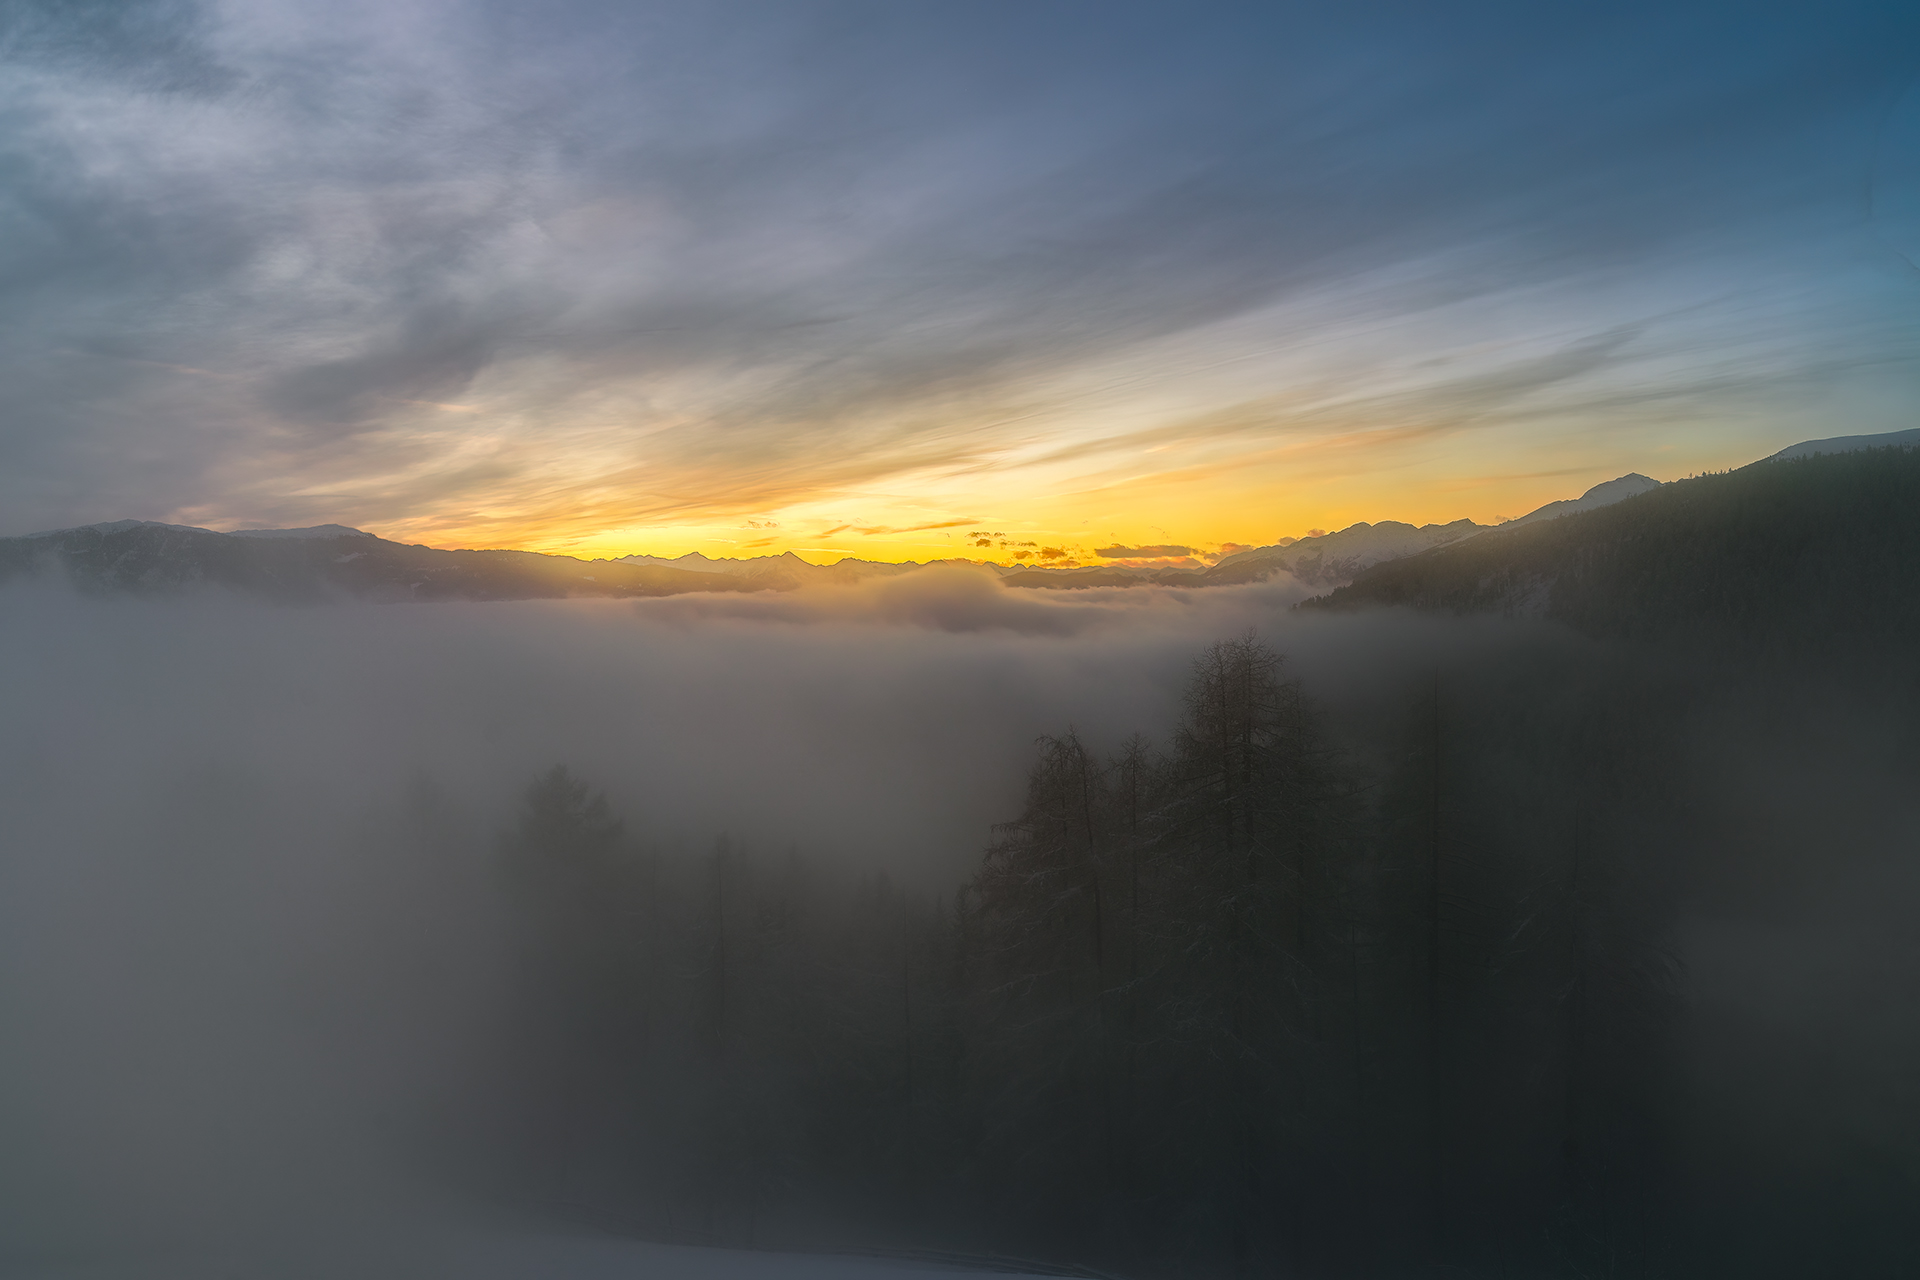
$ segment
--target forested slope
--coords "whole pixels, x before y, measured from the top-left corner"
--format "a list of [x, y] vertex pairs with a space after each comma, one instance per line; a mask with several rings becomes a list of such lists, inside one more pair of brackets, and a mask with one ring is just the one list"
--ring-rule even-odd
[[[1860, 822], [1816, 811], [1772, 820], [1784, 878], [1768, 887], [1700, 727], [1745, 700], [1744, 683], [1637, 662], [1518, 627], [1438, 679], [1382, 673], [1380, 736], [1363, 759], [1341, 747], [1338, 717], [1309, 699], [1278, 654], [1251, 637], [1221, 642], [1198, 656], [1174, 734], [1096, 747], [1068, 728], [1037, 743], [1024, 804], [994, 831], [977, 873], [953, 896], [906, 891], [877, 876], [850, 883], [807, 856], [718, 843], [705, 855], [651, 853], [579, 784], [556, 772], [536, 783], [504, 851], [523, 982], [513, 1034], [517, 1098], [492, 1110], [525, 1118], [508, 1167], [610, 1225], [736, 1243], [925, 1243], [1054, 1258], [1141, 1276], [1475, 1274], [1653, 1275], [1690, 1264], [1781, 1276], [1838, 1256], [1864, 1264], [1920, 1256], [1886, 1204], [1899, 1179], [1867, 1170], [1851, 1218], [1793, 1199], [1794, 1178], [1821, 1177], [1821, 1157], [1748, 1134], [1760, 1114], [1818, 1130], [1828, 1098], [1776, 1088], [1754, 1064], [1789, 1063], [1801, 1049], [1772, 1025], [1727, 1024], [1687, 992], [1688, 917], [1761, 894], [1795, 896], [1873, 846], [1809, 860], [1806, 851]], [[1878, 1059], [1871, 1032], [1835, 1052]]]
[[[1464, 649], [1377, 662], [1365, 711], [1315, 704], [1278, 654], [1252, 636], [1219, 642], [1198, 656], [1171, 736], [1094, 745], [1066, 726], [1038, 742], [1024, 804], [993, 832], [978, 871], [951, 899], [903, 893], [878, 881], [830, 890], [800, 863], [727, 850], [656, 873], [614, 856], [575, 909], [531, 924], [536, 949], [618, 937], [629, 958], [555, 977], [541, 1008], [624, 967], [629, 993], [606, 1008], [659, 1008], [654, 971], [682, 975], [676, 1026], [616, 1077], [659, 1071], [661, 1110], [646, 1178], [679, 1179], [675, 1214], [721, 1234], [863, 1217], [893, 1231], [1152, 1274], [1498, 1275], [1912, 1273], [1920, 1236], [1899, 1209], [1920, 1151], [1901, 1080], [1920, 1065], [1905, 1009], [1920, 957], [1891, 943], [1911, 914], [1917, 693], [1906, 646], [1920, 638], [1920, 450], [1891, 449], [1766, 462], [1375, 567], [1313, 608], [1378, 605], [1557, 618], [1592, 636], [1522, 623], [1453, 629]], [[566, 872], [564, 822], [526, 826], [516, 845], [529, 885]], [[527, 1036], [580, 1063], [609, 1061], [583, 1023]], [[612, 1083], [571, 1125], [602, 1133], [632, 1095]], [[695, 921], [684, 934], [588, 919], [624, 899], [619, 917]], [[594, 1098], [575, 1081], [528, 1077], [534, 1095]]]
[[1685, 633], [1741, 645], [1795, 647], [1845, 636], [1920, 639], [1920, 450], [1897, 447], [1756, 463], [1738, 470], [1680, 481], [1605, 508], [1511, 530], [1496, 530], [1410, 558], [1374, 565], [1344, 587], [1300, 606], [1325, 610], [1391, 604], [1462, 613], [1544, 614], [1597, 636], [1646, 638]]

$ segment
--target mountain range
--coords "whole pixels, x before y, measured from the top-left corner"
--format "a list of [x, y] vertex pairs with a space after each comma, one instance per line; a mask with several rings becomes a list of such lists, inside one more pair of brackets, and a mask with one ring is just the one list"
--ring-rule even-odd
[[[148, 521], [125, 520], [0, 539], [0, 579], [62, 577], [88, 591], [165, 593], [208, 585], [293, 603], [356, 597], [378, 601], [498, 600], [579, 596], [645, 597], [695, 592], [747, 592], [838, 584], [911, 572], [928, 566], [846, 558], [830, 565], [814, 565], [795, 555], [714, 559], [695, 552], [674, 559], [637, 555], [603, 561], [511, 550], [447, 550], [397, 543], [342, 525], [223, 532]], [[1111, 564], [1063, 567], [988, 564], [1009, 587], [1060, 589], [1156, 584], [1198, 587], [1254, 582], [1285, 572], [1310, 586], [1352, 589], [1329, 598], [1335, 607], [1366, 601], [1420, 603], [1395, 584], [1414, 580], [1380, 575], [1390, 564], [1463, 565], [1498, 556], [1534, 529], [1580, 528], [1597, 513], [1643, 502], [1675, 488], [1634, 472], [1495, 527], [1464, 520], [1420, 526], [1389, 520], [1236, 552], [1204, 567]], [[1755, 465], [1920, 443], [1918, 430], [1881, 436], [1843, 437], [1794, 445]], [[931, 564], [978, 564], [946, 559]]]
[[1301, 604], [1305, 610], [1400, 606], [1422, 611], [1552, 617], [1598, 637], [1640, 639], [1689, 635], [1716, 646], [1765, 643], [1793, 653], [1847, 638], [1907, 646], [1920, 642], [1920, 446], [1920, 431], [1810, 443], [1736, 470], [1678, 481], [1607, 506], [1526, 527], [1507, 526], [1411, 557], [1374, 564], [1331, 592]]

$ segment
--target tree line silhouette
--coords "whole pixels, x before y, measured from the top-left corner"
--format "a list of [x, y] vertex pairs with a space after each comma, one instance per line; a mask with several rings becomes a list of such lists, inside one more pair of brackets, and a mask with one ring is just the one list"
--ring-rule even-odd
[[1649, 830], [1659, 759], [1639, 742], [1639, 709], [1616, 696], [1451, 707], [1437, 677], [1407, 691], [1391, 759], [1369, 769], [1343, 749], [1278, 653], [1252, 635], [1214, 643], [1194, 661], [1179, 726], [1164, 745], [1135, 735], [1103, 755], [1071, 728], [1038, 740], [1021, 810], [993, 831], [977, 873], [950, 894], [925, 894], [789, 852], [736, 848], [724, 836], [699, 855], [666, 855], [631, 837], [597, 794], [560, 767], [535, 780], [501, 849], [514, 993], [501, 1029], [509, 1167], [551, 1207], [654, 1235], [745, 1244], [914, 1244], [1053, 1257], [1142, 1274], [1367, 1274], [1414, 1265], [1537, 1266], [1575, 1274], [1651, 1274], [1669, 1245], [1665, 1195], [1675, 970]]

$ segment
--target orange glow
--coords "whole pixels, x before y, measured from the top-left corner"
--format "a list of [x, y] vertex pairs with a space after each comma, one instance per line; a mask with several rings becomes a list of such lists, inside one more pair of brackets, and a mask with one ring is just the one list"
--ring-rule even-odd
[[[617, 374], [576, 380], [552, 362], [492, 366], [453, 402], [399, 401], [364, 451], [300, 457], [298, 500], [314, 521], [349, 523], [393, 539], [442, 547], [514, 548], [595, 558], [627, 555], [739, 557], [793, 553], [816, 563], [850, 557], [893, 562], [962, 558], [1003, 563], [1115, 563], [1100, 547], [1187, 547], [1190, 562], [1365, 521], [1498, 523], [1633, 471], [1665, 479], [1745, 463], [1809, 434], [1755, 401], [1742, 410], [1657, 397], [1661, 368], [1586, 376], [1563, 370], [1586, 337], [1543, 313], [1533, 337], [1486, 339], [1464, 315], [1444, 308], [1375, 321], [1326, 321], [1308, 300], [950, 397], [919, 389], [817, 418], [773, 403], [763, 417], [716, 417], [714, 386], [702, 375], [646, 383]], [[259, 491], [271, 494], [291, 469], [270, 455], [256, 460]], [[258, 523], [256, 511], [220, 511], [226, 524]], [[1179, 563], [1181, 555], [1141, 555], [1134, 560]]]
[[[649, 520], [623, 519], [621, 493], [602, 491], [384, 523], [372, 530], [395, 540], [447, 547], [508, 547], [593, 558], [645, 554], [670, 557], [696, 551], [715, 558], [793, 553], [818, 564], [849, 557], [894, 562], [962, 558], [1002, 563], [1203, 564], [1233, 551], [1368, 521], [1449, 522], [1464, 517], [1492, 525], [1635, 469], [1665, 478], [1729, 464], [1721, 456], [1663, 456], [1657, 473], [1647, 459], [1615, 456], [1569, 466], [1516, 449], [1485, 470], [1389, 429], [1308, 441], [1274, 442], [1158, 471], [1114, 465], [1064, 476], [1045, 468], [1011, 469], [996, 476], [928, 474], [870, 487], [849, 487], [750, 510], [691, 510]], [[1191, 556], [1100, 557], [1098, 547], [1188, 546]], [[633, 505], [655, 505], [643, 494]]]

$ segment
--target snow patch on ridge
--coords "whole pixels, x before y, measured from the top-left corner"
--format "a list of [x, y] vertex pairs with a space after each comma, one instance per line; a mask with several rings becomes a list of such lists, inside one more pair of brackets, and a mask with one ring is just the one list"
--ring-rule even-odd
[[1593, 486], [1578, 499], [1560, 500], [1546, 505], [1501, 527], [1512, 527], [1605, 507], [1660, 487], [1662, 483], [1639, 473], [1630, 473], [1625, 476]]

